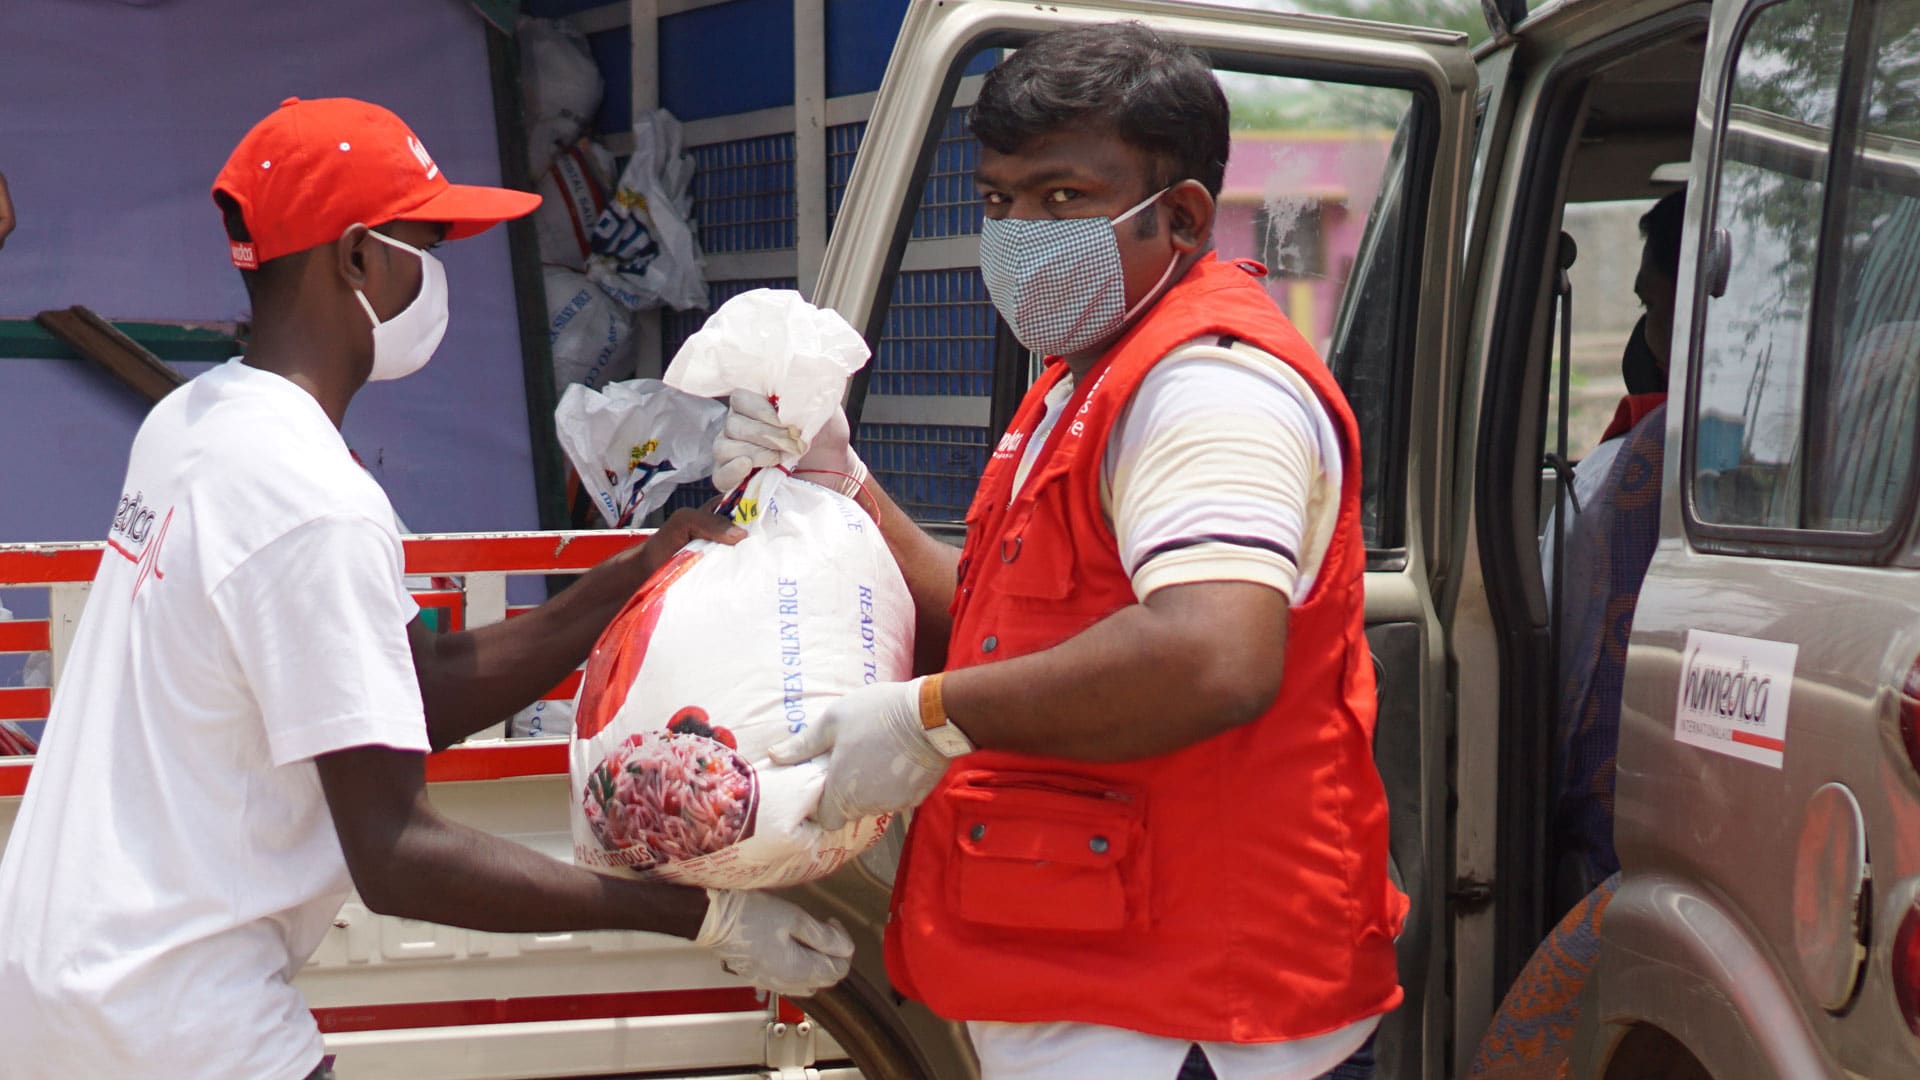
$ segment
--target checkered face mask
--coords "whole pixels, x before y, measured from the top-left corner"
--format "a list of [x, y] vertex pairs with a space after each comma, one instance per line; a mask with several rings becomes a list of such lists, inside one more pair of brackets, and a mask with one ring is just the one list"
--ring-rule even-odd
[[1069, 356], [1111, 341], [1164, 287], [1180, 257], [1177, 251], [1158, 284], [1130, 309], [1126, 307], [1124, 270], [1115, 228], [1153, 203], [1169, 188], [1163, 188], [1118, 216], [1071, 219], [985, 219], [980, 238], [980, 268], [992, 302], [1023, 346], [1048, 356]]

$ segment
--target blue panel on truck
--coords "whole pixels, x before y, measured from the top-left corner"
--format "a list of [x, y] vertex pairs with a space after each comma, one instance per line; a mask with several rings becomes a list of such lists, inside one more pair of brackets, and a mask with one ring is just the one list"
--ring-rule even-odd
[[[973, 175], [978, 163], [979, 147], [968, 126], [969, 109], [958, 108], [951, 111], [939, 139], [913, 222], [912, 239], [927, 239], [975, 235], [981, 230], [982, 206], [973, 185]], [[829, 230], [837, 217], [866, 127], [864, 121], [830, 127], [827, 132], [828, 154], [828, 198]]]
[[906, 0], [828, 0], [826, 7], [826, 92], [830, 98], [878, 90], [908, 5]]
[[697, 165], [692, 184], [701, 245], [707, 253], [790, 249], [795, 246], [795, 221], [794, 136], [780, 133], [694, 147], [690, 150]]
[[945, 425], [862, 424], [856, 435], [855, 448], [886, 492], [916, 521], [962, 521], [987, 458], [989, 433], [985, 427]]
[[629, 29], [623, 26], [588, 35], [589, 46], [604, 83], [604, 95], [594, 121], [596, 130], [604, 136], [629, 131], [632, 125], [632, 78], [631, 37]]
[[794, 38], [791, 0], [736, 0], [669, 16], [659, 20], [660, 103], [683, 121], [792, 105], [794, 100]]
[[973, 268], [899, 273], [889, 306], [869, 393], [885, 395], [985, 396], [991, 393], [995, 324], [993, 311], [981, 275]]

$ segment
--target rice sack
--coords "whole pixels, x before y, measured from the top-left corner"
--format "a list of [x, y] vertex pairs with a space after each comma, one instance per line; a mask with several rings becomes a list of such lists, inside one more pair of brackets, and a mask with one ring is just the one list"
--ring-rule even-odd
[[[915, 609], [905, 583], [873, 520], [853, 499], [780, 468], [768, 468], [748, 480], [733, 517], [749, 535], [735, 546], [691, 542], [647, 582], [603, 633], [588, 662], [576, 706], [571, 752], [572, 830], [576, 861], [585, 866], [709, 888], [775, 888], [823, 876], [880, 839], [885, 817], [855, 821], [829, 834], [809, 819], [823, 791], [825, 757], [786, 768], [770, 765], [767, 748], [814, 722], [831, 701], [863, 685], [911, 677]], [[866, 344], [837, 315], [814, 308], [794, 293], [757, 290], [729, 300], [683, 348], [666, 374], [666, 383], [709, 398], [743, 388], [779, 396], [782, 418], [811, 435], [837, 407], [848, 375], [866, 361]]]
[[770, 470], [755, 477], [741, 506], [753, 508], [748, 538], [731, 547], [695, 541], [668, 563], [608, 626], [588, 661], [576, 709], [571, 755], [574, 855], [581, 866], [627, 869], [647, 877], [715, 888], [778, 887], [823, 876], [880, 839], [885, 818], [859, 820], [828, 834], [808, 819], [822, 792], [825, 758], [786, 768], [769, 764], [766, 748], [816, 719], [828, 702], [866, 683], [909, 678], [912, 664], [913, 606], [904, 581], [872, 521], [851, 499], [814, 484]]

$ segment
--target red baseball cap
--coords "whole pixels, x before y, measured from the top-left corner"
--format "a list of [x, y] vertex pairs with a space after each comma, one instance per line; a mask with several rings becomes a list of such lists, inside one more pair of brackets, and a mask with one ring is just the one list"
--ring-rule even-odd
[[398, 220], [448, 223], [448, 239], [462, 239], [533, 211], [542, 199], [536, 194], [500, 188], [450, 184], [413, 131], [391, 110], [349, 97], [304, 101], [290, 97], [242, 138], [211, 188], [217, 202], [223, 192], [237, 204], [252, 240], [231, 242], [231, 258], [236, 267], [255, 270], [262, 262], [336, 240], [355, 223], [375, 226]]

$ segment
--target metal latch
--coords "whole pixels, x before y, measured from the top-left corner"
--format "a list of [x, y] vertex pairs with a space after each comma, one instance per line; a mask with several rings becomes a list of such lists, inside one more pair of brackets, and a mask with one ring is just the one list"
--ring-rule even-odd
[[1472, 911], [1489, 905], [1493, 899], [1493, 886], [1491, 882], [1482, 881], [1472, 877], [1463, 877], [1456, 879], [1453, 887], [1446, 896], [1451, 906], [1462, 911]]

